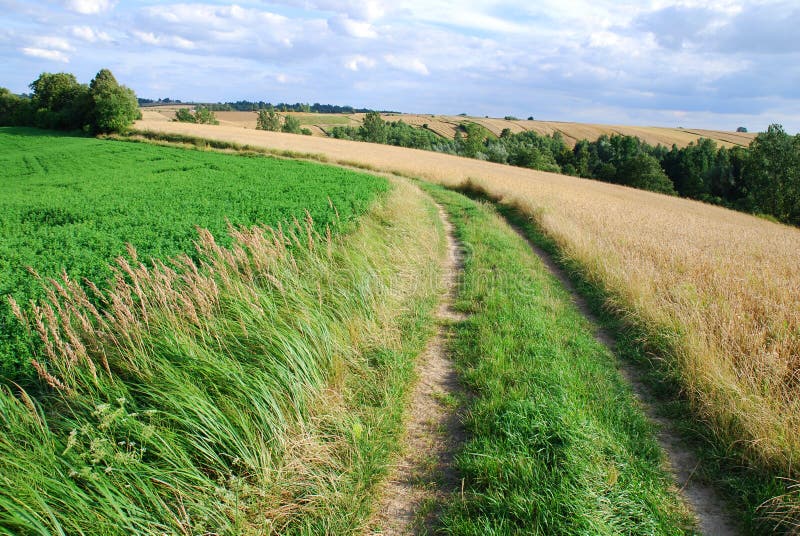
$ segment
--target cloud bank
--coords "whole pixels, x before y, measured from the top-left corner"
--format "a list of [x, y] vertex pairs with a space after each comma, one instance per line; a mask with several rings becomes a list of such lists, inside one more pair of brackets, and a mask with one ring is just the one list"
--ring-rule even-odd
[[0, 84], [19, 92], [42, 71], [69, 70], [85, 81], [106, 66], [142, 97], [211, 101], [240, 99], [334, 103], [424, 113], [456, 113], [609, 123], [761, 130], [774, 121], [783, 123], [789, 131], [800, 131], [800, 42], [793, 34], [800, 25], [800, 6], [784, 1], [607, 0], [480, 1], [364, 0], [301, 0], [186, 3], [176, 2], [114, 2], [107, 0], [26, 1], [0, 0], [5, 23], [0, 31]]

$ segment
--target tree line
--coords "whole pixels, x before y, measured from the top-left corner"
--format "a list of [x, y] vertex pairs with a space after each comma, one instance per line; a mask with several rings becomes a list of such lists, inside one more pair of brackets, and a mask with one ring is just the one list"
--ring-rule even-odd
[[800, 225], [800, 135], [788, 135], [780, 125], [774, 124], [758, 135], [749, 147], [720, 147], [711, 139], [701, 139], [682, 148], [650, 145], [635, 137], [622, 135], [602, 136], [595, 141], [581, 140], [572, 148], [568, 147], [559, 133], [541, 135], [531, 131], [513, 133], [507, 128], [498, 137], [477, 123], [465, 122], [459, 126], [454, 139], [447, 139], [429, 130], [416, 128], [401, 121], [386, 122], [377, 112], [368, 113], [361, 127], [332, 127], [327, 134], [331, 137], [418, 148], [517, 166], [599, 180], [708, 202], [747, 212], [768, 216], [785, 223]]
[[131, 89], [119, 84], [109, 69], [101, 69], [88, 85], [79, 83], [74, 75], [69, 73], [43, 73], [28, 86], [33, 92], [29, 95], [17, 95], [5, 88], [0, 88], [0, 126], [26, 126], [69, 131], [80, 130], [87, 133], [102, 133], [123, 131], [129, 128], [140, 115], [137, 98]]
[[181, 108], [176, 111], [175, 120], [179, 122], [185, 122], [201, 124], [207, 124], [218, 125], [219, 123], [213, 111], [206, 107], [202, 106], [195, 107], [194, 113], [188, 108]]
[[[772, 217], [781, 222], [800, 225], [800, 135], [791, 136], [777, 123], [757, 136], [749, 147], [719, 148], [713, 140], [701, 139], [683, 148], [650, 145], [633, 136], [603, 135], [595, 141], [581, 140], [570, 150], [559, 133], [543, 136], [532, 131], [513, 133], [507, 128], [497, 137], [477, 123], [464, 121], [453, 139], [447, 139], [425, 128], [415, 128], [401, 121], [384, 121], [378, 112], [370, 111], [360, 127], [338, 126], [328, 130], [328, 136], [441, 152], [534, 169], [561, 173], [691, 198], [740, 210]], [[131, 89], [119, 84], [109, 69], [101, 69], [89, 84], [82, 84], [70, 73], [43, 73], [29, 85], [31, 95], [18, 95], [0, 87], [0, 126], [24, 126], [95, 133], [125, 131], [140, 116], [137, 97]], [[261, 102], [240, 101], [226, 104], [235, 109], [259, 106], [258, 129], [310, 134], [294, 116], [278, 116], [275, 106]], [[349, 107], [297, 103], [293, 105], [279, 104], [277, 109], [315, 112], [358, 111]], [[178, 111], [180, 120], [215, 123], [213, 107], [199, 107], [192, 115], [188, 109]]]
[[[263, 130], [297, 134], [312, 135], [311, 129], [302, 127], [300, 121], [297, 117], [290, 115], [279, 115], [271, 105], [266, 108], [259, 110], [258, 113], [256, 129]], [[189, 108], [182, 108], [178, 109], [175, 115], [175, 121], [193, 123], [218, 125], [219, 121], [216, 118], [215, 111], [206, 106], [196, 106], [193, 113]]]
[[[314, 103], [315, 104], [303, 103], [286, 103], [282, 102], [275, 104], [264, 101], [256, 101], [241, 100], [221, 103], [205, 103], [202, 105], [213, 111], [256, 111], [273, 109], [279, 112], [294, 112], [340, 114], [367, 113], [373, 110], [365, 108], [355, 108], [351, 106], [342, 106], [338, 105]], [[167, 98], [158, 100], [146, 99], [139, 99], [140, 103], [147, 105], [153, 106], [161, 104], [181, 103], [181, 100], [173, 100]], [[392, 111], [382, 111], [379, 113], [400, 113]]]

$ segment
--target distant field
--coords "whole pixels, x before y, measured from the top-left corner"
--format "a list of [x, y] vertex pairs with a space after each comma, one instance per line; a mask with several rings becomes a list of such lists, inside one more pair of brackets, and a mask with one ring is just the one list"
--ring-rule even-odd
[[[498, 137], [506, 127], [513, 133], [533, 131], [543, 135], [561, 134], [566, 144], [570, 147], [583, 138], [594, 142], [599, 136], [616, 134], [635, 136], [652, 145], [658, 145], [683, 147], [702, 138], [708, 138], [716, 141], [718, 145], [726, 147], [747, 146], [755, 138], [755, 133], [743, 133], [703, 129], [601, 125], [569, 122], [513, 120], [491, 118], [416, 114], [385, 114], [381, 117], [388, 122], [401, 120], [410, 125], [427, 129], [449, 139], [454, 137], [460, 124], [471, 121], [480, 124]], [[302, 125], [318, 127], [310, 129], [315, 136], [325, 136], [326, 129], [333, 126], [360, 126], [366, 114], [322, 114], [289, 112], [299, 118]], [[221, 125], [256, 128], [256, 112], [215, 112]], [[179, 106], [171, 106], [147, 108], [143, 110], [144, 119], [151, 121], [172, 119]]]
[[[302, 219], [307, 208], [320, 227], [335, 221], [329, 200], [335, 205], [341, 217], [348, 222], [364, 212], [378, 193], [387, 189], [386, 182], [369, 176], [310, 163], [209, 153], [146, 145], [61, 136], [35, 130], [0, 128], [0, 215], [0, 297], [11, 293], [21, 304], [42, 294], [37, 283], [26, 270], [29, 265], [46, 277], [55, 277], [64, 269], [74, 278], [87, 278], [102, 283], [110, 274], [108, 264], [125, 251], [126, 242], [134, 245], [143, 259], [153, 258], [166, 259], [183, 252], [193, 253], [197, 226], [208, 229], [223, 243], [227, 243], [227, 221], [236, 226], [248, 226], [261, 222], [273, 224], [296, 217]], [[0, 300], [0, 377], [16, 374], [20, 363], [27, 360], [26, 345], [11, 316], [6, 299]]]
[[[320, 114], [293, 112], [284, 113], [278, 112], [282, 115], [291, 115], [297, 118], [302, 126], [317, 127], [310, 130], [316, 135], [325, 136], [324, 132], [325, 127], [353, 125], [357, 127], [360, 123], [360, 119], [355, 119], [355, 115], [343, 114]], [[236, 126], [246, 128], [255, 129], [257, 124], [257, 112], [229, 111], [219, 111], [214, 113], [221, 125]], [[170, 106], [168, 107], [157, 107], [143, 109], [143, 118], [151, 120], [174, 120], [175, 111], [181, 106]]]

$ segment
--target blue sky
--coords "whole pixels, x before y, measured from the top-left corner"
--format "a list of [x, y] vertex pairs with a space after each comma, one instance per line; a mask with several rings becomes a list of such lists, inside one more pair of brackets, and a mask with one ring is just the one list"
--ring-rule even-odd
[[183, 3], [177, 2], [94, 0], [0, 0], [0, 85], [19, 93], [42, 72], [69, 71], [87, 83], [100, 68], [108, 67], [141, 97], [210, 101], [239, 99], [340, 104], [423, 113], [487, 115], [604, 123], [761, 130], [776, 121], [792, 132], [800, 131], [800, 4], [796, 1], [661, 0], [643, 1], [581, 0], [501, 1], [369, 0], [302, 0]]

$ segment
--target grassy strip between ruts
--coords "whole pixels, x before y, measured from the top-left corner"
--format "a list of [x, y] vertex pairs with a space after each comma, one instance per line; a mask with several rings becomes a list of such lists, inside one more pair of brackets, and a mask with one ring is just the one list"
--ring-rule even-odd
[[[741, 524], [743, 533], [755, 535], [767, 532], [775, 533], [792, 532], [793, 520], [782, 515], [780, 502], [775, 501], [775, 496], [796, 501], [796, 494], [787, 496], [789, 484], [777, 475], [742, 463], [743, 454], [735, 447], [721, 445], [704, 423], [691, 418], [693, 413], [690, 405], [680, 391], [680, 380], [664, 360], [656, 358], [663, 350], [649, 346], [647, 334], [614, 312], [614, 308], [607, 306], [607, 297], [602, 288], [583, 277], [581, 266], [560, 254], [558, 246], [535, 225], [530, 218], [511, 205], [496, 203], [496, 209], [506, 220], [517, 226], [538, 246], [550, 254], [569, 276], [572, 282], [591, 307], [605, 330], [614, 335], [617, 355], [641, 368], [640, 373], [658, 398], [660, 413], [671, 419], [700, 460], [693, 477], [711, 482], [724, 495]], [[486, 192], [466, 192], [480, 199], [486, 199]]]
[[633, 394], [617, 370], [613, 355], [593, 337], [593, 329], [571, 302], [569, 296], [522, 239], [513, 232], [491, 208], [439, 187], [424, 187], [447, 208], [466, 251], [464, 276], [456, 306], [472, 316], [457, 327], [452, 349], [460, 375], [472, 395], [467, 401], [467, 442], [456, 462], [465, 479], [464, 495], [452, 500], [442, 520], [443, 531], [452, 534], [545, 534], [549, 535], [656, 534], [692, 534], [692, 521], [663, 465], [663, 454], [655, 440], [653, 428], [635, 402]]
[[201, 233], [199, 263], [184, 257], [168, 265], [141, 266], [133, 256], [120, 262], [117, 282], [104, 293], [106, 307], [97, 313], [78, 286], [65, 280], [29, 318], [32, 330], [43, 333], [50, 356], [41, 377], [51, 385], [51, 396], [34, 399], [7, 389], [0, 390], [0, 534], [187, 534], [344, 533], [360, 531], [371, 506], [370, 489], [384, 471], [387, 458], [396, 445], [405, 392], [413, 371], [413, 361], [431, 331], [431, 312], [437, 296], [443, 236], [435, 208], [415, 187], [398, 182], [390, 195], [366, 215], [353, 233], [329, 240], [302, 226], [283, 233], [259, 229], [236, 231], [231, 248], [219, 247], [210, 235]]

